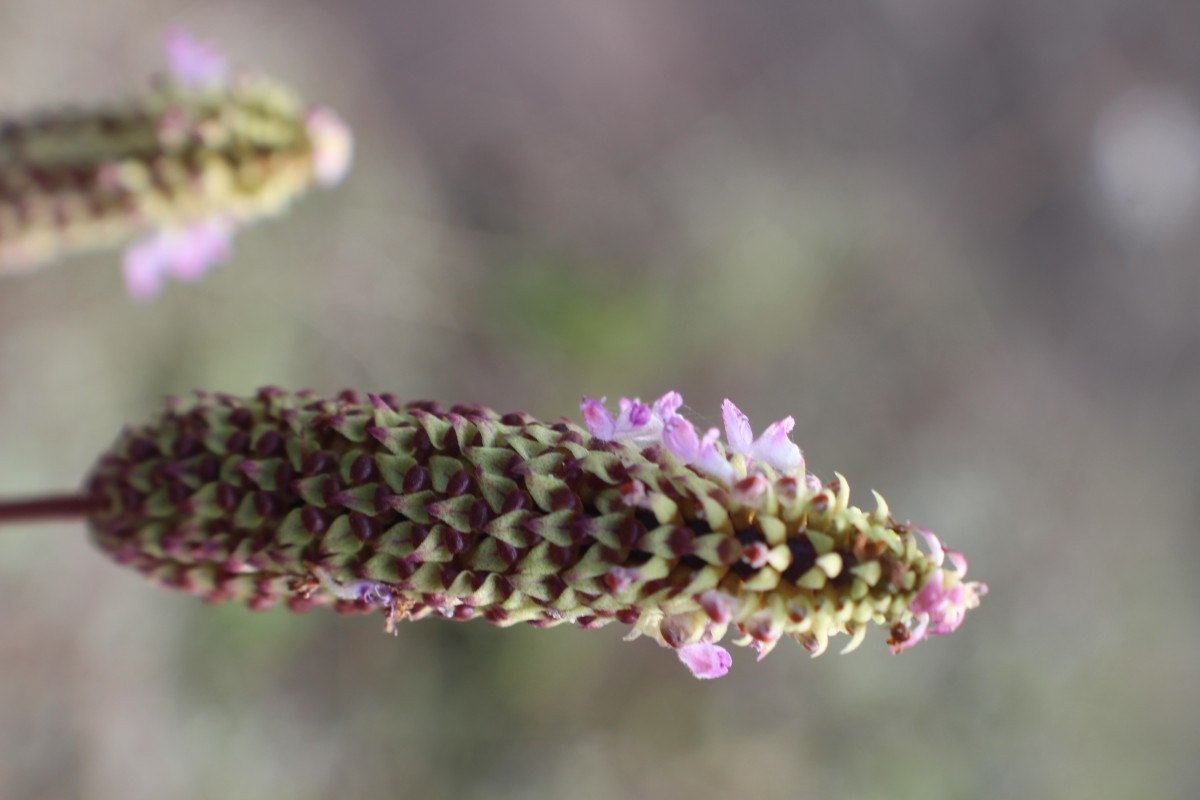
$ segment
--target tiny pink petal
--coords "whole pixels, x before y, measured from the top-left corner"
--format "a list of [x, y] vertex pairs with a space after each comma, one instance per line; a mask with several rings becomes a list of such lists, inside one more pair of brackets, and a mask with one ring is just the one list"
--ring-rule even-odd
[[945, 592], [943, 585], [943, 574], [941, 569], [936, 569], [931, 572], [926, 583], [914, 598], [909, 605], [909, 610], [916, 614], [933, 614], [944, 602]]
[[619, 402], [619, 412], [616, 421], [615, 436], [637, 438], [648, 433], [645, 429], [654, 419], [652, 409], [636, 399], [621, 398]]
[[700, 642], [683, 646], [677, 649], [677, 654], [680, 660], [692, 673], [698, 679], [704, 680], [722, 677], [729, 672], [732, 662], [732, 658], [728, 651], [719, 646], [704, 642]]
[[211, 219], [182, 230], [167, 234], [164, 253], [170, 273], [180, 280], [191, 282], [201, 278], [214, 266], [228, 259], [231, 251], [232, 225], [222, 219]]
[[613, 439], [616, 426], [615, 421], [610, 413], [604, 405], [604, 398], [598, 401], [584, 396], [581, 403], [581, 413], [588, 431], [593, 436], [602, 440], [609, 441]]
[[171, 73], [181, 83], [195, 87], [204, 87], [221, 83], [225, 79], [228, 69], [228, 64], [222, 53], [212, 44], [195, 39], [190, 33], [181, 29], [173, 29], [166, 34], [164, 41], [167, 59]]
[[965, 618], [965, 608], [961, 607], [951, 607], [936, 619], [931, 619], [929, 631], [929, 635], [942, 635], [951, 633], [959, 627]]
[[354, 142], [353, 135], [345, 122], [333, 111], [324, 107], [319, 107], [309, 112], [306, 123], [306, 128], [313, 145], [313, 170], [316, 181], [321, 185], [326, 187], [335, 185], [343, 180], [353, 162]]
[[673, 416], [664, 424], [663, 441], [668, 451], [685, 463], [692, 463], [699, 454], [700, 444], [694, 425], [686, 419], [680, 416]]
[[731, 452], [737, 454], [748, 455], [752, 444], [753, 434], [748, 418], [730, 399], [724, 399], [722, 407], [722, 413], [727, 439]]
[[231, 224], [221, 219], [211, 219], [184, 229], [161, 231], [135, 243], [126, 251], [123, 267], [127, 290], [136, 301], [148, 301], [159, 293], [165, 277], [170, 276], [189, 282], [199, 280], [211, 267], [228, 258], [233, 228]]
[[720, 431], [716, 428], [710, 428], [705, 434], [701, 441], [694, 463], [704, 471], [727, 484], [732, 484], [734, 476], [734, 470], [728, 460], [718, 449], [716, 445], [720, 438]]
[[664, 423], [676, 415], [678, 410], [683, 405], [683, 400], [680, 394], [674, 390], [665, 394], [653, 403], [653, 413]]
[[789, 416], [770, 425], [758, 439], [751, 446], [749, 452], [750, 457], [760, 460], [781, 471], [801, 470], [804, 466], [804, 460], [800, 449], [788, 437], [795, 424], [794, 418]]
[[934, 564], [940, 567], [943, 565], [946, 554], [937, 535], [928, 529], [920, 528], [916, 528], [913, 530], [924, 538], [930, 550], [930, 557]]
[[147, 302], [155, 298], [161, 291], [164, 273], [157, 237], [135, 243], [126, 251], [123, 261], [123, 272], [127, 291], [134, 300], [140, 302]]
[[954, 566], [959, 573], [960, 577], [966, 576], [968, 569], [968, 563], [965, 557], [960, 551], [949, 549], [944, 549], [945, 556]]

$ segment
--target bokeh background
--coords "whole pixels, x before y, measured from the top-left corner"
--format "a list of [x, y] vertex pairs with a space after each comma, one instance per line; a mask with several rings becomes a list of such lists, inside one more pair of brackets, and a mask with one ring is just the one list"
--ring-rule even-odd
[[377, 619], [211, 607], [149, 586], [94, 553], [81, 526], [14, 527], [0, 532], [0, 798], [807, 798], [1194, 798], [1200, 781], [1200, 593], [1188, 577], [1197, 564], [1200, 425], [1200, 5], [1172, 0], [868, 0], [856, 3], [607, 0], [603, 3], [232, 0], [197, 2], [6, 0], [0, 7], [0, 113], [99, 102], [137, 90], [159, 66], [162, 31], [180, 24], [341, 111], [357, 131], [357, 166], [344, 186], [307, 197], [287, 216], [239, 234], [234, 261], [195, 286], [172, 285], [155, 305], [135, 307], [123, 295], [117, 254], [97, 254], [0, 283], [0, 491], [13, 496], [74, 486], [124, 423], [195, 387], [244, 393], [266, 383], [330, 390], [348, 386], [554, 416], [576, 413], [579, 395], [684, 393], [694, 417], [710, 424], [729, 395], [760, 425], [790, 413], [813, 471], [848, 475], [861, 502], [879, 487], [897, 515], [937, 529], [993, 590], [958, 633], [892, 658], [876, 631], [854, 656], [813, 659], [787, 642], [761, 664], [739, 649], [729, 678], [701, 684], [651, 642], [622, 643], [619, 625], [593, 633], [421, 622], [386, 638]]

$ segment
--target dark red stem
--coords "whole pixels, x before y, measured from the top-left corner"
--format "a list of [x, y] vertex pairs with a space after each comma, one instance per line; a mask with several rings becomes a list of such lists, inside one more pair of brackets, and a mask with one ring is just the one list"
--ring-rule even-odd
[[66, 521], [83, 519], [103, 506], [99, 498], [81, 494], [46, 495], [45, 496], [13, 501], [0, 501], [0, 525], [13, 523]]

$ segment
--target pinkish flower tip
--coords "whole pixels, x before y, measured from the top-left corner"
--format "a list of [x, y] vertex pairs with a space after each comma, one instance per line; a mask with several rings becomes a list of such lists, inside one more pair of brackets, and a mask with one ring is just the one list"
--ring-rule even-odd
[[589, 433], [598, 439], [609, 441], [614, 438], [616, 425], [612, 416], [604, 405], [605, 397], [597, 401], [585, 396], [581, 403], [581, 413]]
[[909, 610], [916, 614], [929, 614], [935, 612], [943, 604], [945, 597], [945, 592], [943, 588], [943, 573], [941, 569], [936, 569], [930, 573], [926, 583], [910, 603]]
[[745, 455], [749, 453], [753, 438], [752, 431], [748, 418], [730, 399], [724, 399], [722, 407], [722, 414], [728, 442], [732, 452], [738, 454]]
[[702, 438], [698, 437], [695, 427], [691, 422], [680, 416], [675, 416], [665, 422], [663, 434], [663, 442], [669, 452], [684, 463], [693, 465], [727, 483], [731, 483], [733, 476], [733, 467], [716, 446], [720, 433], [716, 428], [709, 429]]
[[676, 416], [668, 420], [664, 426], [663, 441], [665, 446], [673, 455], [686, 463], [693, 461], [699, 455], [700, 442], [694, 425], [684, 417]]
[[750, 448], [749, 455], [753, 458], [760, 460], [781, 471], [791, 471], [804, 469], [804, 460], [799, 447], [789, 440], [789, 436], [795, 424], [794, 418], [789, 416], [781, 420], [771, 424]]
[[151, 300], [160, 293], [165, 277], [172, 276], [187, 283], [198, 280], [212, 267], [228, 258], [233, 225], [223, 219], [211, 219], [183, 229], [160, 231], [134, 244], [126, 251], [123, 266], [127, 290], [135, 300], [143, 302]]
[[722, 412], [727, 438], [731, 452], [764, 462], [781, 471], [801, 470], [805, 464], [800, 450], [788, 437], [795, 424], [794, 419], [789, 416], [769, 426], [757, 440], [753, 440], [752, 428], [746, 416], [730, 399], [723, 401]]
[[228, 64], [223, 54], [212, 44], [195, 38], [185, 30], [177, 28], [168, 31], [163, 40], [170, 72], [175, 79], [186, 85], [198, 88], [220, 84], [225, 80], [228, 70]]
[[328, 108], [318, 107], [310, 112], [307, 119], [307, 130], [312, 142], [314, 163], [314, 177], [319, 184], [326, 187], [335, 185], [343, 180], [349, 169], [353, 159], [354, 143], [353, 135], [347, 125], [338, 115]]
[[586, 427], [593, 436], [608, 441], [624, 439], [635, 441], [655, 441], [661, 437], [664, 425], [683, 401], [676, 392], [666, 394], [650, 407], [637, 399], [621, 398], [618, 404], [618, 415], [614, 418], [604, 405], [604, 398], [598, 401], [585, 397], [580, 406]]
[[683, 402], [681, 395], [675, 391], [670, 391], [654, 402], [653, 409], [655, 416], [664, 422], [676, 415]]
[[[976, 582], [960, 583], [964, 570], [948, 574], [940, 567], [930, 572], [926, 582], [908, 606], [918, 623], [910, 637], [894, 649], [896, 653], [929, 636], [951, 633], [959, 627], [964, 620], [966, 611], [978, 605], [980, 596], [987, 593], [987, 586]], [[960, 561], [965, 568], [965, 561], [957, 551], [944, 551], [947, 555], [954, 553], [951, 559], [958, 567]], [[943, 555], [942, 550], [936, 536], [928, 533], [927, 538], [937, 542], [936, 555]]]
[[628, 439], [638, 441], [659, 441], [680, 461], [696, 467], [716, 479], [732, 485], [738, 476], [727, 453], [744, 455], [750, 463], [757, 460], [780, 471], [803, 471], [804, 461], [800, 449], [787, 438], [794, 425], [794, 418], [788, 417], [771, 425], [757, 440], [752, 440], [752, 430], [747, 418], [730, 399], [723, 402], [722, 411], [728, 443], [728, 450], [719, 447], [720, 431], [712, 427], [701, 436], [691, 422], [677, 413], [683, 402], [679, 393], [671, 391], [663, 395], [651, 406], [626, 398], [620, 399], [618, 416], [614, 419], [601, 402], [584, 397], [581, 409], [585, 424], [592, 435], [605, 440]]
[[732, 663], [732, 658], [728, 651], [719, 646], [704, 642], [681, 646], [676, 652], [680, 660], [691, 672], [697, 679], [706, 680], [721, 677], [728, 673]]
[[913, 528], [914, 532], [923, 537], [930, 551], [930, 559], [935, 565], [940, 567], [944, 562], [946, 554], [941, 544], [940, 539], [934, 532], [924, 528]]

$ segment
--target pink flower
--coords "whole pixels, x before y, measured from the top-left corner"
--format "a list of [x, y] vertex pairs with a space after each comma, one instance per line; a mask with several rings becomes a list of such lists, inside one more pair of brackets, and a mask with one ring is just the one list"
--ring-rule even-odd
[[665, 394], [655, 401], [653, 408], [654, 415], [660, 420], [664, 422], [677, 414], [678, 409], [682, 406], [683, 402], [681, 395], [675, 391], [670, 391]]
[[679, 659], [692, 673], [698, 679], [706, 680], [722, 677], [729, 671], [732, 663], [732, 658], [728, 651], [721, 647], [707, 642], [699, 642], [679, 647], [676, 651]]
[[[649, 406], [627, 398], [620, 399], [618, 416], [614, 418], [601, 400], [583, 398], [581, 409], [586, 427], [593, 436], [605, 440], [660, 441], [675, 457], [732, 486], [739, 477], [724, 450], [718, 447], [720, 431], [713, 427], [700, 436], [691, 422], [677, 413], [683, 402], [678, 392], [669, 392]], [[795, 424], [791, 416], [772, 424], [755, 440], [748, 419], [728, 398], [722, 406], [729, 452], [745, 456], [750, 469], [756, 460], [781, 472], [804, 471], [804, 461], [801, 451], [788, 437]], [[755, 504], [764, 495], [766, 483], [755, 481], [741, 487], [747, 504]]]
[[789, 436], [795, 424], [794, 418], [790, 416], [771, 424], [757, 440], [753, 440], [752, 428], [745, 414], [729, 399], [725, 399], [722, 408], [722, 415], [731, 452], [761, 461], [780, 471], [802, 471], [805, 465], [803, 456], [797, 445], [790, 441]]
[[677, 392], [669, 392], [657, 400], [652, 407], [644, 404], [637, 399], [620, 398], [618, 415], [615, 419], [604, 405], [605, 397], [598, 400], [584, 397], [581, 403], [581, 412], [586, 426], [591, 434], [597, 438], [608, 441], [624, 439], [639, 441], [660, 439], [665, 421], [675, 416], [675, 412], [682, 403], [682, 399]]
[[352, 161], [354, 144], [353, 136], [348, 126], [338, 115], [328, 108], [319, 107], [309, 112], [307, 119], [307, 131], [313, 145], [313, 172], [316, 182], [325, 187], [336, 185], [343, 179], [348, 171]]
[[581, 413], [586, 427], [591, 435], [601, 440], [610, 441], [615, 438], [616, 426], [615, 421], [604, 405], [605, 397], [597, 401], [585, 396], [581, 403]]
[[[930, 559], [936, 566], [940, 567], [943, 565], [946, 555], [941, 544], [938, 536], [930, 530], [923, 528], [914, 528], [913, 531], [923, 537], [930, 550]], [[960, 571], [965, 574], [966, 569], [964, 561]]]
[[126, 251], [123, 267], [128, 292], [136, 301], [149, 301], [158, 295], [166, 277], [171, 276], [186, 282], [197, 281], [213, 266], [228, 258], [234, 225], [222, 218], [213, 218], [187, 228], [160, 231], [134, 244]]
[[171, 75], [182, 84], [195, 88], [202, 88], [220, 85], [226, 78], [228, 71], [228, 64], [223, 54], [211, 43], [198, 40], [185, 30], [173, 29], [164, 36], [164, 45]]
[[[929, 636], [947, 634], [956, 630], [964, 620], [966, 611], [979, 605], [979, 598], [987, 593], [988, 585], [978, 582], [963, 582], [968, 566], [965, 558], [959, 551], [943, 549], [936, 534], [924, 529], [914, 529], [925, 538], [931, 549], [930, 560], [938, 566], [931, 571], [925, 583], [909, 605], [909, 609], [913, 614], [917, 624], [907, 638], [893, 647], [893, 652], [901, 652]], [[948, 558], [957, 570], [950, 574], [940, 566]]]
[[675, 416], [666, 422], [663, 433], [663, 443], [671, 453], [685, 463], [693, 465], [728, 484], [733, 482], [734, 474], [733, 467], [715, 445], [721, 433], [715, 428], [709, 429], [702, 439], [698, 438], [696, 430], [691, 422], [680, 416]]

